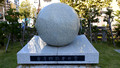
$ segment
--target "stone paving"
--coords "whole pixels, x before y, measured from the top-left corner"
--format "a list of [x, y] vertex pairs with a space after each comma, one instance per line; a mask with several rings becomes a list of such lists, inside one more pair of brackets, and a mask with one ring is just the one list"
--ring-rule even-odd
[[116, 52], [120, 53], [120, 49], [115, 49]]
[[101, 68], [96, 65], [20, 65], [16, 68]]

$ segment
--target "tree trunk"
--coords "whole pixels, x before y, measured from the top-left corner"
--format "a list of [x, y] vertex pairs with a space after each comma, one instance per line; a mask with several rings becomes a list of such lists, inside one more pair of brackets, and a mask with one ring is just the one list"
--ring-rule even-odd
[[83, 34], [82, 33], [82, 26], [81, 17], [80, 20], [80, 26], [79, 35]]
[[22, 44], [24, 44], [24, 39], [25, 31], [25, 27], [24, 27], [22, 32], [22, 36], [23, 40]]
[[23, 48], [23, 43], [21, 39], [20, 42], [20, 43]]
[[109, 27], [109, 31], [110, 30], [113, 42], [114, 48], [116, 44], [115, 45], [115, 40], [114, 40], [112, 31], [111, 26], [110, 17], [108, 20]]
[[27, 18], [25, 16], [25, 26], [27, 26]]
[[92, 44], [92, 36], [91, 25], [91, 20], [89, 18], [88, 22], [89, 26], [88, 24], [89, 28], [89, 33], [90, 31], [89, 35], [90, 33], [90, 41]]
[[22, 46], [24, 43], [25, 38], [24, 40], [25, 33], [25, 29], [27, 28], [27, 19], [25, 15], [25, 23], [23, 28], [22, 29]]
[[106, 35], [107, 37], [106, 29], [104, 27], [102, 30], [102, 41], [105, 42], [107, 41]]
[[6, 46], [6, 50], [5, 51], [7, 52], [8, 47], [11, 35], [11, 32], [8, 37], [8, 41]]
[[40, 0], [39, 0], [38, 9], [37, 13], [39, 13], [40, 9]]

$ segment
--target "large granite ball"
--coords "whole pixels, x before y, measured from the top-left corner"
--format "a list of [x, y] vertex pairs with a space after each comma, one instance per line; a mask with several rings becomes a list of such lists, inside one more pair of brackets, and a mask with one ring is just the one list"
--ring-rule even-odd
[[48, 44], [54, 46], [63, 46], [71, 43], [75, 38], [78, 34], [79, 28], [79, 20], [77, 15], [73, 8], [65, 4], [61, 3], [54, 3], [52, 4], [51, 4], [45, 7], [39, 12], [36, 22], [35, 26], [39, 35], [42, 39], [44, 41]]

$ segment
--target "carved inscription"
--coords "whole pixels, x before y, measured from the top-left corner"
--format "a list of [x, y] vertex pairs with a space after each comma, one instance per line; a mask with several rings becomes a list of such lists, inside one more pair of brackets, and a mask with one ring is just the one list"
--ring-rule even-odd
[[30, 61], [85, 61], [85, 56], [83, 55], [77, 56], [79, 55], [75, 56], [68, 56], [64, 55], [66, 56], [62, 55], [64, 56], [30, 56]]

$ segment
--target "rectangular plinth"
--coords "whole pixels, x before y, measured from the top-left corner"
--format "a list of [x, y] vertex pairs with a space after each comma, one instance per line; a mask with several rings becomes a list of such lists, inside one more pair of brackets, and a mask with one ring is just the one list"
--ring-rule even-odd
[[99, 63], [99, 53], [88, 40], [85, 36], [86, 35], [79, 35], [81, 36], [77, 36], [74, 41], [70, 44], [66, 46], [60, 47], [55, 47], [49, 46], [38, 36], [34, 36], [18, 53], [17, 54], [17, 60], [18, 64], [95, 64]]

